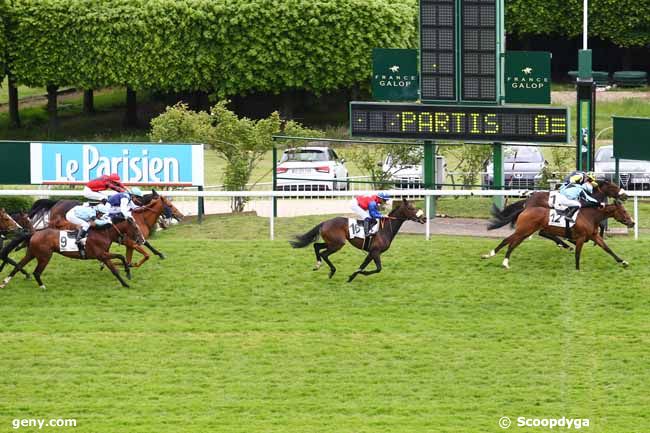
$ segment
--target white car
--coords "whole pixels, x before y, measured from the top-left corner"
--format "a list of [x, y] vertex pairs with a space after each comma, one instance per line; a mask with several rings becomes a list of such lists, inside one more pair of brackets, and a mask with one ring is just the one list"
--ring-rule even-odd
[[[395, 188], [402, 189], [413, 189], [424, 188], [423, 183], [423, 149], [413, 150], [410, 161], [396, 161], [393, 155], [389, 154], [383, 162], [382, 167], [383, 172], [390, 174], [391, 181], [394, 182]], [[445, 171], [446, 167], [445, 157], [436, 154], [436, 183], [440, 189], [446, 177]]]
[[[625, 189], [634, 190], [646, 190], [650, 189], [650, 162], [648, 161], [621, 159], [619, 162], [619, 170], [620, 182], [614, 181]], [[595, 156], [594, 165], [594, 170], [597, 178], [602, 179], [613, 180], [615, 173], [615, 160], [613, 154], [613, 146], [603, 146], [599, 148]]]
[[348, 171], [344, 165], [345, 159], [339, 158], [334, 150], [328, 147], [298, 147], [285, 150], [276, 168], [276, 184], [278, 190], [299, 191], [342, 190], [347, 190], [349, 186], [348, 177]]

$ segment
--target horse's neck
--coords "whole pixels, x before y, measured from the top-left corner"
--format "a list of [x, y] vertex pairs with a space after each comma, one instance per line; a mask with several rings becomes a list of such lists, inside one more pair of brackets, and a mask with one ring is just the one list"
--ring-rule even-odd
[[405, 220], [405, 219], [400, 217], [389, 214], [389, 219], [385, 220], [389, 223], [384, 225], [383, 229], [387, 237], [391, 240], [396, 236]]
[[[143, 207], [141, 211], [136, 214], [141, 216], [142, 221], [146, 227], [150, 230], [153, 228], [160, 215], [162, 214], [164, 206], [163, 207], [162, 202], [157, 202], [152, 205], [148, 205]], [[160, 208], [156, 210], [156, 206], [159, 206]]]

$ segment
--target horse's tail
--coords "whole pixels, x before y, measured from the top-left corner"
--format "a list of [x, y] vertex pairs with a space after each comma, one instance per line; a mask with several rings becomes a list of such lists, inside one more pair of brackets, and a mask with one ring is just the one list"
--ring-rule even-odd
[[496, 205], [492, 205], [491, 213], [493, 218], [490, 221], [488, 225], [488, 230], [496, 229], [504, 226], [508, 224], [514, 225], [518, 216], [524, 210], [525, 206], [526, 200], [520, 200], [507, 206], [501, 211]]
[[322, 222], [303, 235], [299, 235], [295, 236], [295, 240], [289, 241], [289, 242], [293, 248], [301, 248], [305, 247], [315, 241], [318, 237], [321, 229]]
[[31, 219], [40, 212], [48, 210], [52, 208], [57, 202], [56, 200], [46, 199], [39, 199], [33, 204], [28, 214], [29, 218]]

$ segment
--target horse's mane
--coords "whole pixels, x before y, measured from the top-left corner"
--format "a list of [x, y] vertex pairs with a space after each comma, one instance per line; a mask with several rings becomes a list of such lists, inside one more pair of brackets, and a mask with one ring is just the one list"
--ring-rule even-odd
[[33, 203], [32, 207], [29, 212], [28, 215], [30, 219], [43, 210], [48, 210], [52, 208], [59, 200], [44, 199], [40, 199]]

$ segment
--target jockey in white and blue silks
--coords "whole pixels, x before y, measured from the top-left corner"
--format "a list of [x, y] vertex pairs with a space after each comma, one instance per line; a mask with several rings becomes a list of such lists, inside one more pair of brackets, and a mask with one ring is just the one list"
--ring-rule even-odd
[[101, 226], [112, 223], [108, 217], [109, 206], [105, 204], [100, 204], [94, 207], [79, 205], [72, 208], [66, 213], [66, 220], [79, 227], [76, 237], [76, 243], [82, 257], [85, 256], [83, 245], [83, 239], [86, 235], [92, 224], [96, 226]]
[[138, 207], [132, 200], [132, 196], [142, 197], [142, 192], [139, 188], [135, 187], [128, 192], [124, 192], [112, 195], [107, 199], [107, 203], [111, 206], [110, 215], [113, 216], [120, 215], [126, 219], [132, 218], [131, 210]]
[[560, 205], [563, 205], [568, 207], [566, 214], [571, 217], [577, 210], [583, 206], [583, 202], [588, 207], [592, 207], [605, 206], [590, 195], [593, 193], [593, 187], [591, 183], [587, 182], [582, 184], [571, 183], [564, 185], [560, 188], [560, 194], [558, 195], [556, 203]]

